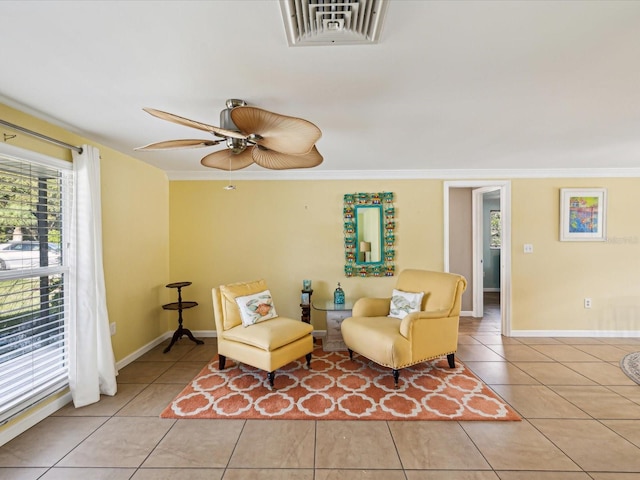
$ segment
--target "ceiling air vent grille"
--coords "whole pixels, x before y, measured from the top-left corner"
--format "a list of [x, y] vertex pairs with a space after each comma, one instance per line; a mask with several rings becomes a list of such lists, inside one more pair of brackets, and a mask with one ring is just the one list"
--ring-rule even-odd
[[280, 0], [281, 8], [288, 39], [289, 46], [355, 44], [372, 44], [378, 42], [383, 19], [387, 6], [388, 0]]

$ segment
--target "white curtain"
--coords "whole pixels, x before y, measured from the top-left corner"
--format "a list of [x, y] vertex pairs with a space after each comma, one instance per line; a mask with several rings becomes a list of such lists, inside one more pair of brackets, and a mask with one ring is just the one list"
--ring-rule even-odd
[[70, 365], [69, 382], [75, 408], [98, 402], [101, 394], [115, 395], [117, 391], [115, 358], [112, 349], [107, 308], [102, 257], [101, 198], [100, 177], [100, 161], [99, 150], [93, 146], [82, 145], [82, 154], [73, 153], [74, 177], [74, 195], [71, 234], [73, 238], [69, 260], [71, 280], [75, 297], [72, 301], [69, 330], [69, 345]]

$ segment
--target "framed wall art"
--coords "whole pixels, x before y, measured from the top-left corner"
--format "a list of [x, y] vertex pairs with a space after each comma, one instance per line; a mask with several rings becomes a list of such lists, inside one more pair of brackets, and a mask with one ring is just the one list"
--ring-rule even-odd
[[561, 188], [560, 193], [560, 241], [606, 241], [606, 188]]

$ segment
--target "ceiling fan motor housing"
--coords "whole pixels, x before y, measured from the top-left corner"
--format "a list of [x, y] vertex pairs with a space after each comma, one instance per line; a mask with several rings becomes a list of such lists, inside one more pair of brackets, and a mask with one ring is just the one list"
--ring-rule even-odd
[[221, 111], [220, 116], [220, 124], [223, 129], [231, 130], [240, 132], [240, 129], [236, 126], [231, 117], [231, 110], [238, 106], [246, 106], [247, 104], [244, 100], [234, 99], [228, 99], [226, 102], [226, 108]]
[[[226, 102], [226, 108], [221, 111], [220, 116], [220, 124], [223, 129], [240, 132], [240, 129], [236, 126], [231, 117], [231, 110], [236, 107], [241, 106], [246, 106], [247, 104], [244, 100], [236, 99], [228, 99]], [[238, 154], [243, 152], [247, 146], [247, 141], [248, 140], [228, 137], [225, 142], [227, 146], [233, 154]]]

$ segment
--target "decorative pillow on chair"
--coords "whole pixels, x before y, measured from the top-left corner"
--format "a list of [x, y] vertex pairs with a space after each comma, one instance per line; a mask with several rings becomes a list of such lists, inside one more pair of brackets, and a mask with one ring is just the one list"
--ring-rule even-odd
[[271, 294], [269, 290], [265, 290], [254, 294], [244, 296], [236, 297], [236, 301], [239, 308], [243, 326], [247, 327], [261, 321], [277, 317]]
[[392, 294], [389, 317], [393, 317], [402, 319], [410, 313], [421, 311], [421, 305], [424, 294], [423, 292], [414, 293], [410, 292], [406, 292], [394, 289]]

